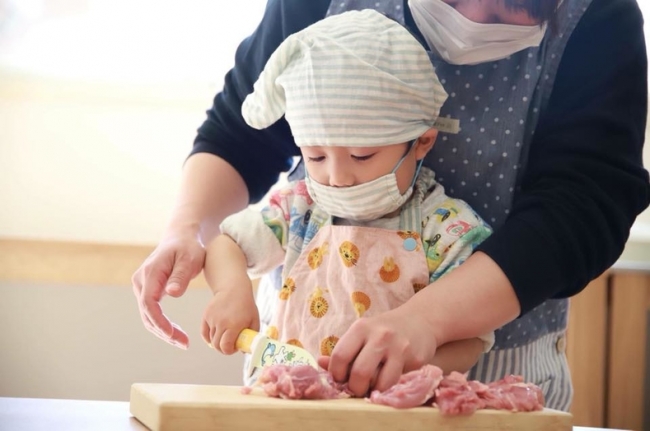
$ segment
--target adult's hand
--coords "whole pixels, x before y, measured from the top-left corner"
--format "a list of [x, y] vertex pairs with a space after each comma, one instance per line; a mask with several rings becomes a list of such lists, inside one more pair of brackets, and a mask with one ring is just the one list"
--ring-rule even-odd
[[357, 396], [363, 396], [373, 389], [383, 391], [396, 384], [403, 373], [417, 369], [427, 363], [431, 363], [437, 348], [435, 337], [424, 335], [432, 332], [426, 328], [427, 322], [425, 316], [413, 315], [407, 307], [402, 306], [377, 316], [359, 319], [348, 329], [335, 346], [331, 358], [320, 357], [318, 362], [321, 367], [329, 370], [336, 381], [348, 383], [348, 389]]
[[360, 319], [353, 324], [341, 338], [334, 349], [332, 356], [319, 358], [319, 365], [329, 370], [337, 382], [348, 382], [350, 390], [357, 395], [364, 395], [369, 388], [383, 390], [397, 381], [399, 372], [406, 372], [430, 362], [438, 347], [451, 342], [479, 337], [502, 326], [516, 318], [520, 312], [519, 302], [512, 286], [500, 267], [488, 256], [481, 252], [476, 252], [460, 266], [421, 291], [400, 307], [378, 316]]
[[200, 242], [197, 234], [183, 233], [181, 234], [172, 234], [163, 240], [132, 276], [133, 291], [136, 297], [141, 318], [145, 328], [161, 339], [179, 348], [187, 349], [189, 345], [188, 335], [176, 324], [170, 321], [162, 310], [160, 302], [166, 294], [177, 298], [184, 294], [191, 280], [199, 274], [203, 267], [206, 252]]
[[244, 208], [248, 202], [248, 193], [244, 181], [235, 169], [221, 158], [209, 153], [197, 153], [188, 158], [184, 165], [179, 196], [164, 238], [154, 251], [133, 275], [132, 282], [134, 291], [143, 323], [146, 328], [164, 341], [181, 348], [187, 348], [189, 344], [188, 336], [181, 328], [171, 322], [162, 312], [160, 302], [166, 294], [176, 298], [183, 295], [191, 279], [197, 276], [203, 268], [206, 254], [203, 244], [207, 244], [219, 234], [219, 225], [224, 218]]

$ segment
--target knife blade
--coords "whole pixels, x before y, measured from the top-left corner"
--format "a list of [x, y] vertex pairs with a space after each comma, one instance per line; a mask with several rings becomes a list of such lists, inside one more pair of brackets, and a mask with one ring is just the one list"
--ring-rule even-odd
[[266, 335], [250, 329], [245, 329], [240, 332], [235, 344], [237, 349], [243, 352], [252, 354], [247, 375], [251, 376], [256, 368], [262, 368], [269, 365], [279, 364], [290, 365], [310, 365], [318, 370], [319, 368], [317, 361], [307, 350], [291, 344], [280, 342]]

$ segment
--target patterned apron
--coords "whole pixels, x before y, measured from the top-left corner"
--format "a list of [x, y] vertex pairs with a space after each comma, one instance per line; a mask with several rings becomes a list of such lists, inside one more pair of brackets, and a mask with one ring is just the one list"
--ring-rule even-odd
[[[429, 284], [429, 271], [419, 232], [422, 227], [410, 223], [415, 217], [400, 217], [400, 231], [368, 227], [327, 225], [321, 228], [303, 250], [284, 280], [278, 296], [278, 305], [267, 333], [278, 337], [282, 341], [304, 347], [315, 356], [330, 355], [338, 340], [358, 318], [376, 316], [399, 306], [407, 301], [420, 289]], [[419, 214], [421, 195], [417, 194], [420, 199], [414, 198], [406, 204], [402, 212]]]

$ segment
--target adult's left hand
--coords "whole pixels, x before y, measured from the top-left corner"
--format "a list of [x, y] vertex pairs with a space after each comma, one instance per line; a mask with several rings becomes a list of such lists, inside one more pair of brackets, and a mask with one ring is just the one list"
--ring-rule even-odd
[[328, 370], [337, 382], [348, 382], [348, 388], [356, 396], [363, 397], [370, 390], [385, 390], [397, 383], [403, 373], [417, 369], [432, 361], [437, 349], [437, 343], [432, 331], [428, 329], [429, 324], [424, 317], [414, 315], [407, 303], [382, 315], [358, 319], [339, 340], [330, 357], [319, 357], [318, 362], [321, 367]]

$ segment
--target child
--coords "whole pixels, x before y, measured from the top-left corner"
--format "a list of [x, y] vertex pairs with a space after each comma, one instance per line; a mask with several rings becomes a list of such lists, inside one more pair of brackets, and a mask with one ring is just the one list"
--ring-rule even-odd
[[[405, 28], [371, 9], [331, 16], [286, 39], [273, 54], [241, 109], [244, 118], [251, 127], [264, 130], [285, 115], [305, 163], [307, 177], [273, 193], [269, 205], [260, 212], [248, 209], [226, 219], [221, 226], [222, 235], [207, 245], [205, 275], [214, 295], [204, 314], [202, 333], [207, 343], [226, 354], [234, 354], [236, 337], [243, 328], [257, 329], [260, 324], [249, 277], [256, 277], [283, 265], [282, 285], [275, 296], [273, 319], [263, 330], [272, 337], [306, 348], [315, 356], [330, 356], [339, 339], [357, 319], [375, 316], [397, 308], [422, 289], [462, 263], [492, 231], [466, 203], [447, 197], [430, 169], [422, 167], [422, 161], [435, 142], [438, 132], [434, 127], [440, 108], [447, 96], [423, 47]], [[453, 370], [466, 373], [493, 344], [492, 332], [479, 339], [461, 341], [438, 347], [433, 362], [447, 373]]]

